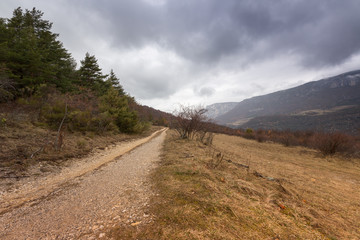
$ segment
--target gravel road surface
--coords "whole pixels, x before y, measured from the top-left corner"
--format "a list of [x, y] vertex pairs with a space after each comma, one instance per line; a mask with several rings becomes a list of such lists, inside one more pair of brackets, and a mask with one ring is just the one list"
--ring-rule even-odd
[[[21, 189], [15, 194], [3, 195], [0, 199], [4, 210], [0, 217], [0, 239], [96, 239], [110, 239], [106, 234], [108, 229], [123, 224], [134, 226], [151, 222], [153, 217], [147, 214], [147, 208], [149, 199], [153, 194], [148, 180], [149, 172], [156, 166], [166, 131], [162, 131], [159, 135], [153, 138], [148, 142], [127, 153], [120, 157], [116, 157], [116, 151], [121, 151], [117, 148], [110, 150], [111, 154], [103, 154], [92, 156], [87, 165], [80, 168], [88, 170], [79, 171], [79, 166], [67, 170], [59, 182], [59, 176], [50, 177], [44, 179], [28, 189], [33, 189], [26, 195], [21, 195]], [[102, 158], [107, 160], [96, 160]], [[25, 201], [26, 197], [30, 201]], [[46, 184], [50, 185], [47, 189]]]

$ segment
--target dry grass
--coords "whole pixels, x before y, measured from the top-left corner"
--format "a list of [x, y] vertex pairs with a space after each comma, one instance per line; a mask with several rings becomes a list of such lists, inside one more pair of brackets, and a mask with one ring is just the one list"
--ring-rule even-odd
[[[116, 228], [112, 230], [112, 236], [118, 239], [360, 239], [360, 166], [355, 160], [333, 157], [324, 159], [315, 151], [299, 147], [285, 147], [278, 144], [257, 142], [227, 135], [216, 135], [214, 139], [214, 147], [224, 154], [224, 160], [219, 166], [214, 168], [210, 164], [217, 152], [195, 141], [178, 140], [174, 133], [169, 131], [160, 165], [153, 174], [154, 190], [159, 194], [152, 199], [151, 214], [155, 216], [152, 224]], [[250, 165], [250, 169], [245, 168], [238, 164]]]

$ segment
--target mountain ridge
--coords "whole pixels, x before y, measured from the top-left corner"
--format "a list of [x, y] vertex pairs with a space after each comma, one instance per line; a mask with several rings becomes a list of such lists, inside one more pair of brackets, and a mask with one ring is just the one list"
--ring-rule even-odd
[[[264, 118], [260, 125], [254, 124], [254, 119], [267, 116], [286, 116], [295, 115], [305, 111], [326, 110], [342, 106], [360, 106], [360, 70], [355, 70], [327, 78], [316, 81], [312, 81], [296, 87], [279, 91], [272, 93], [243, 100], [227, 112], [214, 118], [217, 123], [234, 127], [246, 127], [250, 125], [255, 128], [273, 128], [278, 129], [275, 123], [267, 124]], [[357, 120], [356, 116], [352, 121]], [[309, 114], [307, 118], [312, 118]], [[252, 120], [251, 124], [247, 124]], [[351, 115], [354, 116], [354, 111]], [[339, 125], [337, 122], [335, 125]]]

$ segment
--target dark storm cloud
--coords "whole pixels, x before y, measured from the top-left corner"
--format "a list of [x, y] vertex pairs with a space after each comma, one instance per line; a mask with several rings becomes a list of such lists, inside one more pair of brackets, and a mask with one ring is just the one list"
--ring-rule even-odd
[[304, 66], [336, 65], [341, 63], [360, 50], [360, 1], [354, 0], [337, 1], [333, 0], [320, 0], [316, 1], [300, 0], [289, 1], [285, 0], [262, 0], [258, 1], [248, 0], [228, 0], [224, 1], [212, 0], [172, 0], [166, 1], [162, 4], [152, 4], [146, 1], [93, 1], [89, 6], [88, 1], [82, 3], [90, 11], [107, 19], [107, 23], [111, 24], [109, 35], [112, 40], [112, 44], [120, 48], [137, 47], [154, 43], [177, 52], [181, 56], [195, 62], [199, 62], [203, 64], [216, 63], [226, 57], [238, 56], [249, 61], [270, 58], [277, 54], [295, 54], [299, 56]]
[[[0, 13], [4, 16], [10, 16], [11, 11], [19, 6], [30, 9], [34, 7], [45, 12], [44, 17], [54, 23], [54, 31], [61, 34], [59, 38], [70, 51], [78, 62], [89, 52], [97, 57], [101, 68], [107, 73], [112, 68], [119, 77], [124, 88], [137, 99], [164, 106], [183, 101], [194, 102], [206, 101], [211, 102], [236, 101], [259, 94], [263, 94], [282, 89], [297, 83], [313, 80], [358, 68], [360, 57], [360, 0], [177, 0], [64, 0], [59, 2], [42, 0], [0, 0]], [[211, 87], [217, 88], [215, 92]]]

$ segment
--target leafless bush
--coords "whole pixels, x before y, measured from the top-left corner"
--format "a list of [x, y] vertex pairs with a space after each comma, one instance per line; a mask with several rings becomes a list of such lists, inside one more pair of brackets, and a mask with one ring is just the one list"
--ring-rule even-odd
[[190, 106], [186, 106], [180, 105], [180, 106], [179, 110], [178, 110], [173, 113], [175, 117], [172, 127], [177, 131], [181, 138], [186, 139], [186, 138], [191, 139], [193, 139], [196, 134], [202, 132], [200, 131], [205, 131], [205, 123], [207, 119], [205, 115], [204, 114], [206, 113], [206, 109], [199, 107]]
[[298, 145], [295, 137], [292, 132], [288, 131], [284, 131], [279, 137], [279, 142], [285, 146], [287, 147], [291, 146], [295, 146]]
[[345, 152], [350, 151], [353, 145], [353, 142], [350, 136], [338, 132], [336, 133], [318, 133], [314, 135], [314, 147], [319, 150], [324, 155], [333, 155], [338, 152]]
[[258, 142], [262, 143], [260, 142], [264, 142], [268, 139], [267, 138], [265, 131], [261, 129], [257, 130], [256, 130], [255, 134], [255, 138]]

